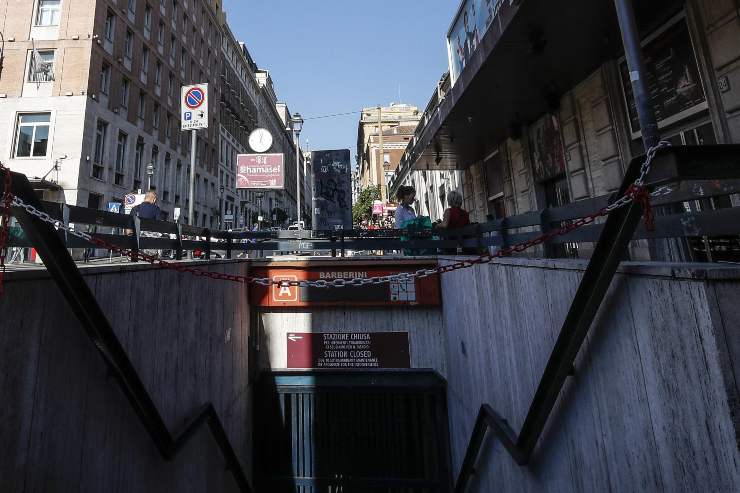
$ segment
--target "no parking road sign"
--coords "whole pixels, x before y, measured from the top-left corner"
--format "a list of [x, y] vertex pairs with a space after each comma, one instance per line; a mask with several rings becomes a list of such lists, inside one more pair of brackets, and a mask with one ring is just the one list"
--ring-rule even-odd
[[184, 131], [204, 128], [208, 128], [208, 84], [196, 84], [198, 85], [183, 86], [181, 94], [181, 129]]

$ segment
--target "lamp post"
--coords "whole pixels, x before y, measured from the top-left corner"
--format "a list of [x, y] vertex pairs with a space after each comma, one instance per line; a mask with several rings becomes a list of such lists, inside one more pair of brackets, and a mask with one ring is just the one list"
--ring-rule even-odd
[[149, 163], [146, 168], [146, 173], [148, 178], [147, 191], [147, 192], [151, 191], [151, 185], [153, 174], [154, 176], [155, 168], [154, 163]]
[[262, 192], [256, 194], [256, 197], [258, 209], [258, 222], [257, 220], [258, 230], [262, 229], [261, 228], [262, 208], [262, 202], [264, 195]]
[[296, 213], [298, 229], [303, 229], [301, 223], [301, 197], [300, 164], [300, 156], [299, 139], [304, 121], [300, 113], [295, 113], [291, 119], [294, 138], [296, 159]]

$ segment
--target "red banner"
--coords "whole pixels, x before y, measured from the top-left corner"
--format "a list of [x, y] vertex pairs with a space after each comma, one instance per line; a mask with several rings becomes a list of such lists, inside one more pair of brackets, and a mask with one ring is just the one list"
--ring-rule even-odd
[[[303, 287], [274, 285], [270, 286], [252, 285], [250, 303], [255, 306], [268, 307], [278, 307], [297, 306], [297, 307], [350, 305], [355, 306], [417, 306], [435, 306], [441, 304], [441, 299], [438, 275], [425, 278], [393, 281], [389, 283], [373, 284], [335, 288]], [[354, 264], [341, 267], [333, 266], [300, 268], [300, 267], [255, 267], [252, 275], [259, 277], [267, 277], [276, 280], [298, 281], [303, 280], [321, 280], [367, 278], [384, 276], [406, 272], [413, 272], [421, 268], [436, 267], [436, 263], [403, 267]]]
[[237, 156], [237, 189], [283, 189], [285, 185], [285, 179], [284, 154], [246, 154]]

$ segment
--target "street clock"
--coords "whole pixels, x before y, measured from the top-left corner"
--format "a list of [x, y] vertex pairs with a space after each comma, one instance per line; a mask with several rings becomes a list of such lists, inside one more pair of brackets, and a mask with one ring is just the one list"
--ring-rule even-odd
[[249, 144], [252, 150], [257, 153], [263, 153], [269, 150], [273, 143], [273, 138], [270, 132], [263, 128], [258, 128], [251, 132], [249, 139]]

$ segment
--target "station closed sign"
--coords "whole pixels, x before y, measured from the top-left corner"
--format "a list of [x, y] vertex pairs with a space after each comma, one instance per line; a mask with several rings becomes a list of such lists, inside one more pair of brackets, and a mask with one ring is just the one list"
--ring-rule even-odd
[[407, 332], [367, 332], [315, 333], [295, 332], [287, 334], [287, 367], [293, 369], [347, 369], [410, 368], [409, 336]]

